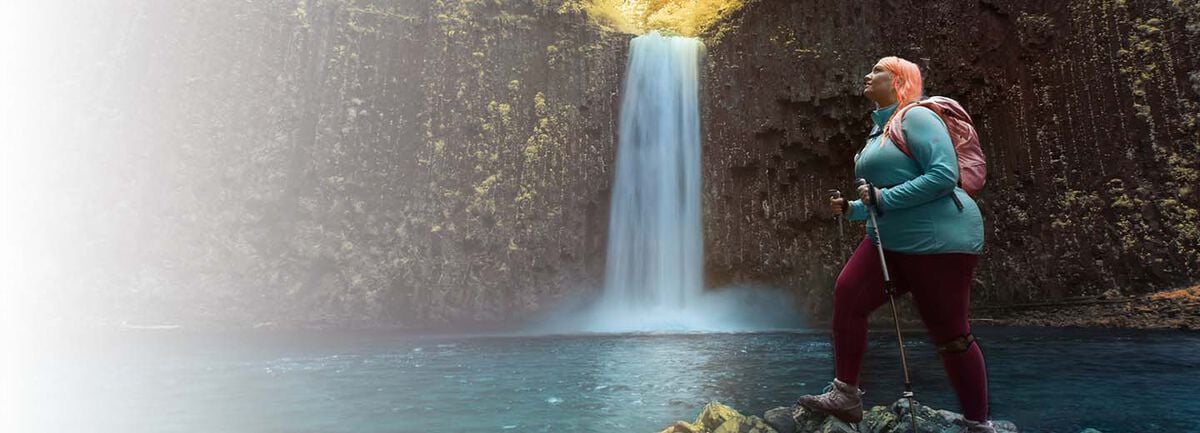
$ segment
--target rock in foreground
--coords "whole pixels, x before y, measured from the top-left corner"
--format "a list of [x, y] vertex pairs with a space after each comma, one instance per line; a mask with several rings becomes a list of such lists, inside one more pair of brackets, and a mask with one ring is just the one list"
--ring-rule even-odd
[[[904, 433], [910, 431], [909, 405], [907, 401], [902, 399], [889, 406], [876, 406], [865, 412], [863, 420], [855, 425], [845, 423], [832, 416], [802, 408], [778, 407], [767, 411], [762, 417], [742, 415], [734, 409], [715, 401], [706, 405], [694, 422], [678, 421], [660, 433]], [[916, 413], [919, 433], [941, 433], [952, 430], [956, 425], [954, 421], [963, 417], [959, 414], [918, 404]], [[999, 433], [1017, 433], [1017, 427], [1011, 422], [992, 420]]]
[[758, 416], [745, 416], [733, 409], [718, 402], [713, 401], [706, 405], [694, 422], [690, 423], [683, 421], [679, 421], [663, 430], [662, 433], [779, 433]]

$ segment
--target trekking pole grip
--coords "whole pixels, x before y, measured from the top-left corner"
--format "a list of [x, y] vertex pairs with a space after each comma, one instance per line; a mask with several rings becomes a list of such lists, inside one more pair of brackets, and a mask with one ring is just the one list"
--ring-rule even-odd
[[[839, 241], [843, 240], [843, 225], [842, 220], [845, 216], [834, 216], [838, 223], [839, 233]], [[836, 189], [829, 189], [828, 193], [831, 199], [843, 199], [842, 193]], [[846, 211], [846, 205], [843, 200], [842, 207], [843, 213], [847, 212]]]
[[863, 202], [864, 204], [873, 207], [877, 216], [882, 217], [883, 213], [882, 209], [878, 206], [877, 197], [877, 191], [874, 185], [863, 178], [858, 178], [855, 182], [856, 189], [864, 185], [868, 186], [868, 196], [869, 200]]

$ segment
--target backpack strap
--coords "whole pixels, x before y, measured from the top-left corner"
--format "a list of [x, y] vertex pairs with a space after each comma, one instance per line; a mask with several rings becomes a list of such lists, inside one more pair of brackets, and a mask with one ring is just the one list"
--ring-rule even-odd
[[[934, 107], [927, 106], [920, 101], [916, 101], [898, 109], [899, 111], [882, 129], [881, 144], [883, 139], [891, 139], [892, 143], [903, 153], [911, 159], [915, 159], [908, 147], [903, 137], [903, 133], [900, 129], [904, 115], [907, 114], [908, 110], [917, 106], [925, 106], [932, 111], [940, 118], [942, 115], [940, 111]], [[951, 196], [957, 208], [960, 213], [964, 211], [964, 206], [955, 191], [951, 190]], [[943, 119], [943, 123], [947, 122]]]
[[914, 158], [907, 146], [901, 130], [902, 119], [909, 109], [920, 104], [919, 102], [912, 102], [903, 107], [897, 108], [898, 112], [882, 127], [881, 146], [884, 139], [891, 139], [892, 143], [903, 153], [911, 159]]

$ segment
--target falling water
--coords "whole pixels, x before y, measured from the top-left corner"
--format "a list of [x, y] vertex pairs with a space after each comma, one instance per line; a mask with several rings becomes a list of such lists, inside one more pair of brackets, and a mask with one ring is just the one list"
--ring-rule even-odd
[[785, 292], [742, 287], [706, 293], [703, 288], [703, 238], [701, 223], [701, 182], [699, 92], [699, 71], [705, 47], [696, 38], [666, 37], [655, 32], [632, 39], [620, 111], [616, 172], [612, 195], [604, 290], [598, 299], [580, 308], [564, 308], [527, 331], [532, 332], [627, 332], [742, 331], [799, 327], [797, 314], [790, 306], [792, 298]]
[[631, 46], [620, 116], [616, 175], [611, 205], [603, 305], [613, 310], [636, 316], [671, 314], [685, 309], [702, 291], [703, 246], [700, 213], [700, 162], [698, 74], [702, 45], [695, 38], [665, 37], [655, 32], [633, 39]]

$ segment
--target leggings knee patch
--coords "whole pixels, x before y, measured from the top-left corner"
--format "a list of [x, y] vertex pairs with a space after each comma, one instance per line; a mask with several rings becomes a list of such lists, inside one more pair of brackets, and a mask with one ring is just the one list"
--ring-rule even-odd
[[971, 334], [967, 334], [946, 342], [937, 345], [937, 351], [942, 354], [949, 353], [959, 353], [964, 352], [969, 349], [970, 345], [976, 341], [975, 337]]

